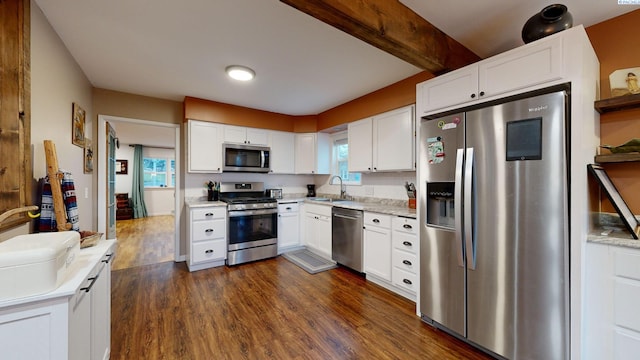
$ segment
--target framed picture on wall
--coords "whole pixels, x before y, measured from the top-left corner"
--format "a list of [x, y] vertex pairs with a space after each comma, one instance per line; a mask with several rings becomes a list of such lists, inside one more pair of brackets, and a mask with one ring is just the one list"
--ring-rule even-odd
[[84, 147], [85, 137], [85, 121], [86, 115], [85, 110], [80, 107], [77, 103], [73, 103], [72, 122], [72, 143], [77, 146]]
[[92, 142], [89, 138], [85, 138], [84, 153], [84, 173], [92, 173], [93, 171], [93, 155]]
[[128, 160], [116, 160], [115, 165], [115, 170], [116, 174], [128, 174]]

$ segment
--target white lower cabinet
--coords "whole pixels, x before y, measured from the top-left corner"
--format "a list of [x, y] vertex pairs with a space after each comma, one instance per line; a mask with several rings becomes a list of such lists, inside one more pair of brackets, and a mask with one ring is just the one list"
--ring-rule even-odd
[[223, 266], [226, 259], [227, 253], [227, 243], [226, 239], [227, 227], [227, 213], [226, 206], [208, 206], [204, 207], [192, 207], [187, 213], [187, 237], [188, 241], [187, 252], [187, 264], [190, 271], [200, 270], [216, 266]]
[[304, 209], [304, 242], [307, 247], [314, 252], [328, 259], [332, 259], [332, 243], [331, 238], [332, 234], [331, 213], [331, 206], [309, 204], [305, 204]]
[[628, 248], [601, 244], [587, 243], [587, 269], [586, 273], [585, 314], [583, 325], [583, 343], [585, 348], [582, 353], [585, 359], [610, 359], [617, 360], [636, 359], [640, 351], [640, 313], [637, 308], [640, 303], [640, 249]]
[[367, 279], [401, 295], [416, 302], [419, 280], [418, 231], [417, 221], [413, 219], [369, 212], [364, 212], [364, 266]]
[[364, 229], [363, 233], [364, 239], [364, 271], [367, 276], [375, 276], [379, 278], [390, 282], [392, 280], [391, 271], [391, 216], [377, 213], [364, 212]]
[[295, 249], [300, 246], [300, 227], [299, 204], [296, 202], [289, 203], [278, 203], [278, 226], [277, 230], [278, 238], [278, 253], [280, 254], [289, 250]]
[[83, 249], [83, 264], [78, 263], [78, 269], [61, 285], [55, 290], [49, 293], [13, 301], [0, 302], [0, 347], [3, 360], [33, 359], [66, 360], [105, 360], [110, 358], [110, 330], [111, 262], [116, 242], [103, 240], [93, 248]]

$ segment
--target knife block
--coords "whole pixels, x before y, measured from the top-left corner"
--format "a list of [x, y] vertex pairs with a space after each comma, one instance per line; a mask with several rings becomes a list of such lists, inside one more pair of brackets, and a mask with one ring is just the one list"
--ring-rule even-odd
[[416, 209], [416, 198], [409, 198], [408, 201], [408, 208], [412, 209]]

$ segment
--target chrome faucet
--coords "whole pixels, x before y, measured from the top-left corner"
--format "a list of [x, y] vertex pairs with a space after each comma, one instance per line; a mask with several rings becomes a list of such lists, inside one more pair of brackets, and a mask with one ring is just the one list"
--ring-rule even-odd
[[340, 182], [340, 199], [345, 199], [346, 197], [346, 189], [343, 184], [342, 178], [338, 175], [335, 175], [330, 179], [329, 184], [332, 185], [333, 179], [337, 178]]

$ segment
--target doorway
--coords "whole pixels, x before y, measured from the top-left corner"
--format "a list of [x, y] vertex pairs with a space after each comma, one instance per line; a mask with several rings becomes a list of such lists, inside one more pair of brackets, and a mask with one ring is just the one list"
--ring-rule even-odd
[[[173, 226], [161, 226], [165, 229], [172, 229], [172, 239], [166, 239], [167, 242], [173, 240], [173, 261], [183, 261], [180, 252], [180, 228], [179, 224], [180, 218], [179, 214], [181, 194], [180, 187], [180, 171], [181, 167], [180, 160], [180, 124], [174, 124], [127, 118], [104, 115], [98, 115], [98, 145], [97, 149], [98, 163], [98, 231], [106, 234], [108, 230], [109, 219], [108, 204], [117, 200], [113, 199], [116, 193], [115, 187], [118, 180], [112, 182], [108, 181], [118, 169], [114, 166], [109, 167], [109, 142], [107, 129], [109, 124], [115, 129], [115, 143], [126, 147], [121, 139], [132, 138], [132, 134], [126, 132], [133, 132], [137, 143], [144, 142], [142, 134], [151, 136], [161, 131], [166, 134], [168, 130], [171, 135], [170, 143], [175, 144], [173, 148], [175, 164], [175, 181], [173, 189], [173, 213], [170, 220]], [[163, 219], [152, 219], [167, 223], [167, 217]], [[145, 236], [137, 231], [138, 236]], [[124, 129], [120, 135], [119, 129]], [[139, 227], [144, 231], [145, 227]], [[141, 144], [145, 145], [155, 145], [153, 144]]]

